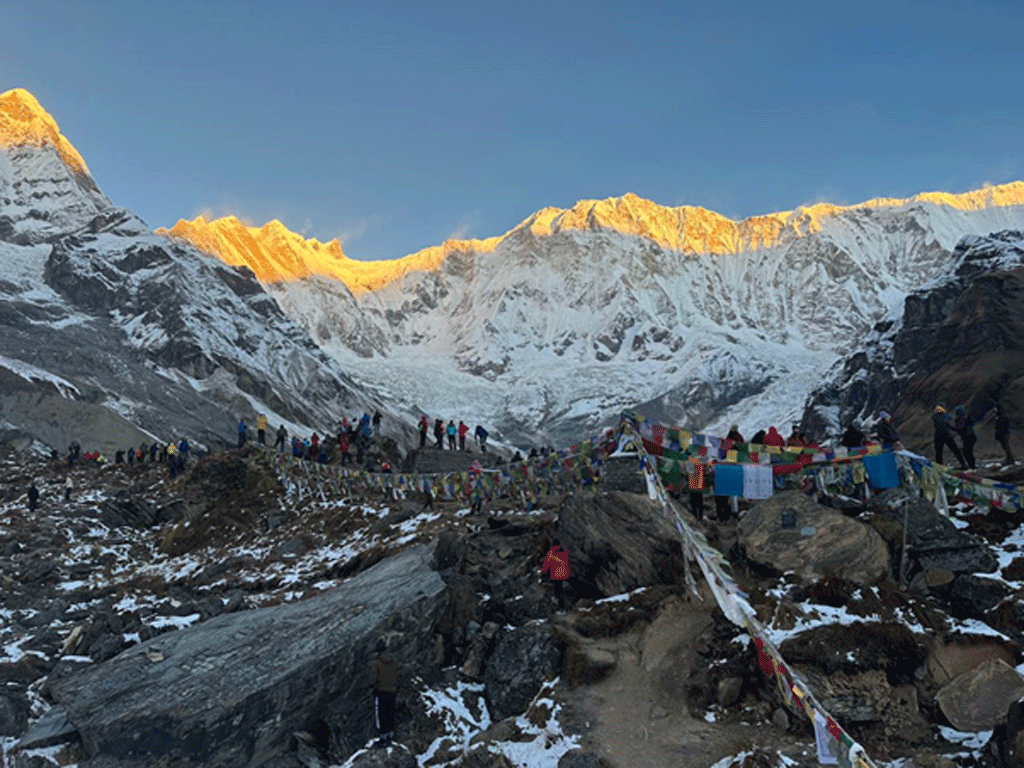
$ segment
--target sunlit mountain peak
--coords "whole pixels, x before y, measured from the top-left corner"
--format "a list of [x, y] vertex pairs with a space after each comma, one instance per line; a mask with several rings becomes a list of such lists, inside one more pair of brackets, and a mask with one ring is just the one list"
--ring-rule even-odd
[[300, 236], [275, 219], [259, 228], [246, 225], [234, 215], [208, 222], [202, 215], [190, 222], [181, 220], [170, 230], [158, 229], [158, 233], [184, 238], [231, 265], [248, 265], [263, 283], [283, 282], [316, 275], [339, 279], [355, 294], [381, 289], [412, 271], [436, 271], [453, 255], [490, 253], [510, 237], [546, 238], [579, 231], [609, 231], [647, 239], [667, 249], [687, 255], [730, 255], [768, 248], [820, 232], [829, 220], [856, 211], [880, 210], [927, 204], [959, 211], [968, 211], [1024, 204], [1024, 181], [955, 194], [941, 192], [923, 193], [911, 198], [877, 198], [853, 205], [818, 203], [737, 221], [698, 206], [665, 207], [631, 193], [602, 200], [581, 200], [568, 209], [549, 207], [540, 210], [505, 234], [482, 240], [449, 240], [396, 260], [359, 261], [346, 258], [337, 239], [326, 243]]
[[21, 88], [16, 88], [0, 94], [0, 147], [7, 148], [26, 146], [42, 147], [48, 145], [53, 146], [66, 166], [81, 180], [87, 179], [93, 187], [90, 171], [81, 155], [61, 133], [56, 121], [43, 108], [31, 93]]

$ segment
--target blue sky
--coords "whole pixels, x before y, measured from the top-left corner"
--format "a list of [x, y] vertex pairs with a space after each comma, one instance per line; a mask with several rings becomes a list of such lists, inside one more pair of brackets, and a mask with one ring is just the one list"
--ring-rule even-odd
[[632, 192], [665, 205], [697, 204], [738, 218], [824, 200], [841, 203], [934, 190], [957, 191], [1024, 178], [1024, 35], [1024, 4], [1016, 0], [867, 0], [856, 4], [607, 0], [380, 2], [145, 2], [24, 0], [0, 4], [0, 91], [19, 86], [32, 91], [83, 155], [106, 196], [141, 215], [152, 226], [171, 226], [179, 218], [233, 213], [256, 225], [277, 217], [293, 230], [324, 240], [338, 236], [353, 259], [395, 258], [456, 237], [501, 235], [538, 209]]

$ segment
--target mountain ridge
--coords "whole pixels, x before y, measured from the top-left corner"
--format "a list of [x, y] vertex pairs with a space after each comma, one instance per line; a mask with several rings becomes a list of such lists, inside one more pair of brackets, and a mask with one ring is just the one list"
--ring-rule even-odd
[[[483, 239], [449, 240], [394, 260], [361, 261], [346, 257], [337, 239], [325, 243], [296, 234], [276, 220], [256, 228], [230, 216], [208, 221], [203, 215], [191, 221], [180, 219], [171, 229], [157, 228], [156, 233], [190, 240], [194, 245], [234, 266], [248, 265], [262, 282], [285, 282], [315, 275], [339, 279], [354, 293], [378, 290], [414, 271], [435, 271], [451, 253], [490, 253], [506, 240], [527, 233], [535, 237], [548, 237], [564, 231], [611, 231], [645, 238], [660, 246], [687, 256], [732, 255], [778, 246], [785, 241], [821, 232], [828, 220], [853, 212], [906, 207], [926, 203], [965, 213], [996, 207], [1024, 206], [1024, 182], [1018, 181], [958, 193], [924, 192], [909, 198], [875, 198], [852, 205], [817, 203], [795, 209], [753, 216], [737, 221], [700, 206], [664, 206], [631, 193], [600, 200], [580, 200], [570, 208], [544, 207], [504, 234]], [[287, 245], [281, 243], [280, 229], [287, 232]], [[244, 239], [245, 247], [234, 244]]]

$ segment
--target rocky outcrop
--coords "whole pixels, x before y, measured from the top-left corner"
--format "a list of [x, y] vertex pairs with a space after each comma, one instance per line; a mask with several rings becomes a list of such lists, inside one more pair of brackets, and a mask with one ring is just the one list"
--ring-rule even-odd
[[554, 533], [569, 551], [573, 578], [592, 586], [602, 596], [619, 594], [652, 584], [675, 583], [683, 574], [684, 562], [677, 532], [663, 519], [660, 505], [651, 502], [646, 495], [612, 491], [593, 494], [585, 492], [569, 497], [562, 506]]
[[53, 695], [77, 731], [88, 754], [147, 760], [158, 758], [188, 760], [210, 766], [257, 766], [286, 749], [293, 732], [306, 728], [310, 720], [330, 719], [361, 743], [370, 731], [366, 673], [375, 639], [386, 634], [395, 653], [406, 663], [425, 668], [432, 644], [431, 628], [443, 599], [444, 583], [429, 567], [430, 551], [419, 546], [382, 562], [327, 593], [303, 601], [216, 617], [199, 625], [142, 642], [109, 661], [52, 684]]
[[[862, 584], [872, 584], [889, 572], [889, 552], [881, 537], [871, 528], [832, 509], [818, 504], [800, 491], [790, 491], [754, 504], [739, 523], [739, 542], [750, 560], [780, 573], [794, 572], [803, 581], [813, 581], [831, 576]], [[792, 527], [783, 526], [782, 519], [786, 512], [793, 516], [795, 523]]]
[[[983, 414], [999, 399], [1013, 420], [1019, 422], [1024, 416], [1024, 315], [1021, 311], [1024, 288], [1024, 232], [1002, 231], [985, 237], [967, 236], [957, 246], [951, 258], [956, 272], [910, 294], [904, 301], [902, 312], [877, 323], [862, 349], [840, 363], [809, 399], [803, 420], [806, 426], [826, 434], [838, 434], [837, 429], [858, 420], [873, 426], [878, 409], [889, 411], [905, 446], [931, 457], [931, 411], [935, 403], [966, 404], [970, 413]], [[1002, 455], [992, 436], [991, 428], [979, 428], [976, 454]]]
[[524, 712], [546, 681], [554, 678], [560, 666], [560, 655], [551, 626], [541, 623], [533, 623], [506, 633], [499, 638], [493, 653], [487, 662], [484, 677], [492, 720], [499, 720]]
[[[911, 580], [916, 574], [939, 570], [948, 571], [954, 575], [984, 573], [994, 573], [998, 568], [998, 560], [982, 539], [957, 528], [948, 518], [937, 513], [932, 504], [902, 487], [888, 490], [872, 498], [868, 505], [874, 516], [869, 524], [886, 539], [893, 551], [894, 563], [905, 559], [903, 576]], [[907, 552], [902, 552], [905, 539]]]

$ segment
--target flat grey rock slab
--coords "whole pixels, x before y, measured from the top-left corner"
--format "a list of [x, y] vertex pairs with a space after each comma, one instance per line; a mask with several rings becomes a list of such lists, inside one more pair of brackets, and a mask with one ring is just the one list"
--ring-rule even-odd
[[427, 546], [416, 546], [381, 562], [323, 594], [297, 602], [218, 616], [201, 624], [158, 636], [109, 660], [54, 684], [54, 697], [64, 706], [89, 756], [172, 755], [211, 766], [257, 766], [285, 748], [293, 731], [301, 730], [310, 717], [322, 717], [328, 708], [338, 712], [337, 699], [367, 697], [368, 669], [375, 640], [386, 630], [394, 638], [392, 649], [402, 658], [403, 629], [412, 637], [437, 609], [446, 585], [429, 565], [432, 553]]

